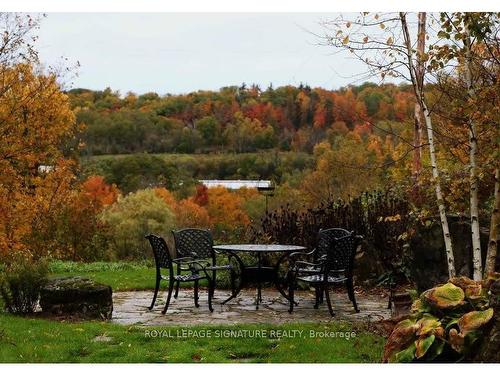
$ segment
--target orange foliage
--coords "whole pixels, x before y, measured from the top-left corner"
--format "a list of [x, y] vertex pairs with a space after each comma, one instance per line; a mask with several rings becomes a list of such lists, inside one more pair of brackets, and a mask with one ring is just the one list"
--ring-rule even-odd
[[331, 129], [335, 134], [339, 134], [344, 135], [348, 133], [349, 131], [349, 130], [346, 125], [345, 122], [341, 121], [336, 121], [332, 124]]
[[209, 215], [205, 207], [202, 207], [197, 204], [191, 199], [184, 199], [179, 201], [176, 207], [175, 213], [176, 217], [176, 223], [179, 228], [195, 227], [198, 228], [206, 228], [210, 227], [210, 220]]
[[112, 204], [117, 201], [120, 192], [115, 184], [110, 185], [105, 182], [103, 176], [90, 176], [82, 185], [83, 191], [91, 200], [95, 207], [100, 209], [105, 206]]
[[240, 197], [245, 201], [260, 195], [257, 189], [255, 188], [251, 188], [243, 187], [233, 192], [236, 194]]
[[[155, 194], [163, 200], [172, 210], [176, 218], [176, 225], [178, 228], [193, 227], [206, 228], [210, 227], [210, 220], [209, 215], [205, 207], [199, 205], [196, 200], [203, 201], [204, 193], [207, 201], [209, 196], [206, 196], [206, 187], [199, 185], [197, 191], [198, 194], [191, 198], [177, 201], [174, 195], [168, 190], [164, 188], [155, 188], [154, 190]], [[199, 188], [204, 187], [205, 189]]]
[[155, 188], [154, 191], [157, 196], [165, 201], [165, 202], [171, 209], [175, 210], [177, 202], [176, 203], [176, 199], [174, 196], [170, 191], [165, 188]]
[[196, 193], [194, 197], [193, 198], [194, 202], [200, 206], [206, 206], [208, 203], [208, 190], [206, 186], [201, 184], [196, 186]]
[[225, 188], [221, 187], [215, 187], [208, 190], [208, 211], [212, 224], [217, 224], [230, 229], [239, 227], [243, 227], [250, 224], [250, 219], [243, 209], [243, 199], [236, 194], [231, 192]]
[[[74, 182], [73, 164], [65, 159], [60, 149], [62, 142], [71, 139], [76, 129], [74, 115], [70, 109], [68, 97], [61, 91], [54, 75], [39, 75], [28, 63], [10, 66], [1, 66], [0, 90], [3, 94], [0, 103], [0, 123], [3, 123], [0, 156], [0, 256], [20, 251], [25, 251], [37, 256], [45, 255], [57, 245], [50, 227], [51, 219], [58, 211], [60, 204], [66, 200]], [[42, 164], [50, 168], [39, 169]], [[34, 240], [41, 237], [45, 242]], [[44, 254], [33, 254], [39, 250]]]

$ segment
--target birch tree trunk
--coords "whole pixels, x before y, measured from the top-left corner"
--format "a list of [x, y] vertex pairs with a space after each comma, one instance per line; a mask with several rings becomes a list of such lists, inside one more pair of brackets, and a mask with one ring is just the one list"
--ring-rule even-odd
[[[421, 140], [423, 126], [422, 122], [423, 118], [422, 108], [418, 100], [416, 100], [414, 110], [414, 132], [413, 145], [414, 149], [413, 158], [413, 180], [414, 184], [413, 193], [415, 198], [418, 199], [419, 192], [418, 183], [418, 179], [421, 172], [421, 159], [422, 155]], [[424, 62], [422, 58], [425, 51], [425, 42], [426, 20], [426, 12], [418, 12], [418, 26], [417, 49], [416, 74], [415, 75], [416, 81], [420, 88], [423, 86], [424, 66]]]
[[[440, 183], [439, 169], [437, 164], [433, 133], [432, 121], [423, 92], [423, 87], [419, 87], [416, 76], [416, 69], [414, 65], [412, 46], [405, 13], [400, 11], [400, 16], [406, 48], [409, 70], [416, 98], [422, 108], [426, 126], [433, 180], [441, 223], [443, 234], [448, 268], [449, 278], [456, 275], [452, 242], [447, 219], [445, 206]], [[425, 29], [422, 31], [425, 33]]]
[[497, 252], [498, 241], [498, 237], [500, 221], [500, 196], [499, 192], [500, 188], [500, 169], [496, 167], [495, 172], [494, 202], [493, 209], [491, 217], [489, 239], [484, 272], [484, 276], [485, 278], [491, 273], [495, 271]]
[[429, 145], [429, 150], [431, 162], [432, 173], [438, 207], [445, 245], [445, 249], [448, 267], [448, 271], [450, 279], [456, 275], [453, 249], [451, 235], [450, 235], [446, 212], [445, 204], [442, 193], [438, 166], [436, 156], [433, 134], [433, 127], [429, 111], [424, 100], [422, 98], [422, 103], [427, 132], [427, 137]]
[[[478, 206], [478, 188], [477, 167], [476, 158], [478, 145], [477, 142], [477, 129], [475, 121], [469, 117], [468, 125], [469, 129], [469, 163], [470, 197], [470, 212], [472, 243], [472, 247], [473, 279], [477, 281], [481, 280], [482, 276], [482, 259], [480, 239], [479, 211]], [[466, 37], [464, 38], [465, 58], [465, 79], [467, 88], [468, 98], [475, 99], [475, 93], [472, 72], [472, 61], [471, 40], [469, 35], [468, 24], [465, 28]]]

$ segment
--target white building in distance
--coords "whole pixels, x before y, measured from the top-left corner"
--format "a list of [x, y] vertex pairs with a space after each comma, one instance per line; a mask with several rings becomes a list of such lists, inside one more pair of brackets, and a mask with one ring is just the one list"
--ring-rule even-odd
[[270, 180], [199, 180], [200, 183], [204, 185], [208, 188], [219, 187], [224, 187], [228, 189], [235, 190], [245, 187], [246, 188], [251, 188], [262, 189], [271, 188], [272, 184]]

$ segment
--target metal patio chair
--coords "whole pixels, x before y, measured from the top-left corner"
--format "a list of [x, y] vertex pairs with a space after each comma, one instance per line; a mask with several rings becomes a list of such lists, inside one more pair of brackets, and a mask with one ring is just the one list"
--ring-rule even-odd
[[[168, 294], [166, 304], [161, 314], [167, 313], [175, 283], [177, 286], [182, 282], [194, 282], [194, 296], [195, 306], [199, 308], [198, 299], [199, 301], [198, 288], [198, 284], [200, 280], [206, 279], [208, 282], [208, 302], [209, 310], [213, 313], [212, 298], [214, 285], [213, 281], [201, 263], [195, 260], [187, 258], [181, 259], [189, 273], [185, 274], [175, 274], [173, 265], [175, 261], [179, 261], [179, 259], [172, 259], [167, 244], [163, 238], [152, 233], [145, 237], [150, 241], [154, 256], [156, 269], [156, 281], [153, 299], [149, 309], [152, 310], [155, 304], [159, 289], [161, 280], [168, 280]], [[168, 270], [168, 275], [163, 275], [161, 272], [162, 268]]]
[[[216, 265], [216, 257], [217, 253], [213, 248], [213, 238], [210, 230], [194, 228], [186, 228], [172, 231], [174, 240], [177, 257], [174, 261], [177, 265], [177, 276], [187, 269], [186, 268], [184, 259], [189, 259], [196, 260], [201, 263], [206, 271], [212, 273], [213, 288], [211, 289], [212, 297], [216, 287], [216, 275], [217, 271], [229, 271], [232, 293], [234, 295], [235, 289], [236, 270], [234, 266], [230, 264]], [[177, 282], [174, 298], [178, 297], [179, 282]]]
[[[325, 242], [320, 240], [321, 237], [327, 237], [332, 238], [337, 237], [342, 237], [350, 234], [351, 232], [342, 228], [330, 228], [326, 229], [321, 229], [318, 233], [316, 242], [317, 246], [312, 251], [304, 253], [300, 252], [291, 254], [290, 259], [292, 260], [299, 258], [304, 258], [310, 263], [304, 264], [298, 268], [301, 274], [316, 274], [321, 273], [321, 267], [311, 265], [318, 263], [322, 257], [326, 255], [329, 247], [325, 246]], [[314, 307], [316, 310], [323, 301], [324, 294], [320, 287], [316, 285], [315, 290], [315, 303]]]
[[[353, 283], [354, 258], [362, 237], [354, 234], [343, 229], [333, 228], [332, 229], [322, 230], [318, 233], [317, 247], [312, 251], [308, 253], [297, 253], [293, 256], [288, 275], [290, 308], [289, 313], [293, 312], [294, 300], [294, 292], [299, 281], [307, 283], [314, 287], [316, 292], [314, 308], [318, 308], [323, 299], [324, 294], [326, 296], [329, 312], [334, 317], [334, 312], [331, 303], [329, 292], [330, 285], [344, 285], [347, 290], [348, 296], [356, 312], [359, 312], [354, 292]], [[294, 260], [298, 255], [314, 257], [312, 262], [308, 261]]]

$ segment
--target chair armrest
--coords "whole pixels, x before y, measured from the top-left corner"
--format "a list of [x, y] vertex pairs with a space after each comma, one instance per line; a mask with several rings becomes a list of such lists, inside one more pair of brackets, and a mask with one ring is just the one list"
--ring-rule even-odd
[[191, 257], [180, 257], [182, 258], [178, 258], [172, 259], [172, 262], [178, 264], [182, 263], [186, 263], [195, 260]]
[[309, 252], [296, 252], [292, 253], [287, 257], [291, 258], [304, 256], [306, 257], [312, 255], [313, 255], [316, 250], [317, 249], [314, 249]]
[[336, 274], [345, 273], [346, 271], [346, 269], [332, 269], [328, 272], [333, 273], [338, 273]]
[[295, 264], [295, 266], [302, 265], [304, 266], [319, 267], [323, 266], [324, 263], [323, 262], [319, 263], [315, 263], [303, 261], [297, 261]]
[[211, 263], [207, 261], [199, 260], [193, 260], [195, 259], [188, 261], [183, 262], [186, 263], [184, 264], [191, 265], [193, 264], [201, 266], [203, 268], [204, 268], [211, 265]]
[[[206, 268], [206, 267], [210, 266], [210, 263], [206, 263], [204, 266], [200, 261], [193, 260], [186, 263], [190, 266], [189, 267], [191, 272], [196, 273], [199, 271], [203, 271], [203, 272], [208, 280], [211, 280], [211, 278], [208, 274]], [[196, 266], [200, 267], [198, 268], [194, 267]]]

